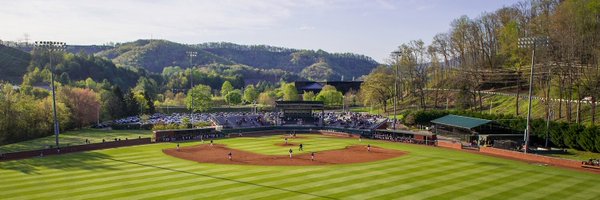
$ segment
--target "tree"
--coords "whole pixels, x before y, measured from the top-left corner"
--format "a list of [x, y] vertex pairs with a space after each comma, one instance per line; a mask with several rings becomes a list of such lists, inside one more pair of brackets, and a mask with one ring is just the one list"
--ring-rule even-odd
[[150, 98], [148, 94], [144, 93], [144, 98], [146, 101], [145, 103], [147, 107], [147, 110], [145, 110], [145, 114], [154, 114], [155, 112], [155, 106], [153, 101], [152, 98]]
[[212, 106], [212, 95], [210, 86], [199, 84], [194, 87], [188, 94], [186, 98], [186, 104], [188, 109], [192, 109], [192, 98], [193, 100], [193, 110], [197, 112], [200, 112], [205, 111], [211, 108]]
[[295, 101], [299, 100], [299, 96], [295, 86], [293, 83], [289, 83], [287, 84], [283, 84], [282, 87], [283, 96], [283, 100], [288, 101]]
[[253, 85], [249, 85], [245, 88], [243, 96], [243, 100], [248, 103], [252, 103], [256, 101], [258, 97], [259, 93], [258, 92]]
[[261, 93], [260, 92], [258, 100], [259, 104], [263, 105], [267, 105], [272, 106], [275, 104], [276, 97], [276, 93], [273, 91], [266, 91]]
[[110, 119], [117, 119], [126, 116], [125, 114], [127, 109], [127, 105], [125, 104], [125, 100], [122, 92], [119, 86], [115, 86], [110, 92], [103, 93], [102, 98], [102, 102], [103, 106], [102, 107], [106, 112]]
[[315, 100], [319, 101], [323, 101], [326, 106], [332, 107], [337, 106], [341, 106], [343, 102], [343, 94], [335, 89], [335, 87], [326, 84], [316, 97]]
[[124, 101], [126, 109], [124, 114], [127, 116], [135, 116], [139, 114], [140, 114], [140, 105], [136, 99], [134, 94], [133, 91], [129, 91], [124, 97]]
[[303, 101], [314, 101], [316, 96], [315, 96], [314, 92], [310, 91], [305, 91], [302, 96], [303, 96]]
[[593, 126], [585, 128], [582, 132], [581, 132], [577, 138], [577, 144], [584, 150], [592, 152], [592, 151], [596, 151], [595, 141], [596, 137], [599, 133], [598, 131], [598, 127], [594, 126]]
[[360, 92], [365, 105], [381, 105], [385, 111], [386, 110], [388, 101], [393, 98], [394, 94], [394, 78], [392, 69], [388, 67], [384, 66], [380, 66], [372, 71], [365, 79], [361, 86], [361, 90]]
[[134, 88], [133, 90], [138, 94], [145, 94], [141, 96], [147, 95], [150, 99], [156, 99], [157, 93], [158, 95], [158, 90], [159, 88], [157, 82], [153, 79], [152, 78], [140, 77], [138, 80], [137, 84]]
[[225, 96], [225, 101], [230, 105], [239, 105], [242, 101], [242, 96], [241, 91], [236, 89], [230, 92], [226, 95]]
[[234, 88], [230, 81], [225, 81], [222, 85], [221, 89], [220, 93], [221, 91], [221, 96], [225, 96], [230, 92], [234, 90]]
[[330, 66], [326, 62], [322, 61], [311, 65], [305, 68], [301, 71], [300, 75], [305, 78], [312, 81], [326, 81], [331, 79], [334, 74], [334, 73]]
[[97, 93], [90, 89], [86, 88], [85, 89], [79, 88], [62, 87], [59, 91], [59, 97], [61, 98], [61, 102], [64, 102], [71, 111], [72, 115], [71, 114], [72, 121], [77, 128], [81, 128], [99, 120], [100, 108], [101, 104]]

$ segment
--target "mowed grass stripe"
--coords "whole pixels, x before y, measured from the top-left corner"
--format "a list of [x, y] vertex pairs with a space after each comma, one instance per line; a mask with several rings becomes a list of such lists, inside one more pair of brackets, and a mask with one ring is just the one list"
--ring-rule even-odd
[[[337, 190], [335, 191], [329, 191], [332, 193], [339, 192], [340, 188], [346, 189], [350, 190], [354, 188], [360, 188], [365, 186], [369, 186], [377, 182], [393, 181], [399, 179], [422, 176], [425, 172], [419, 169], [432, 167], [438, 164], [444, 164], [448, 161], [441, 161], [439, 162], [424, 162], [419, 164], [415, 164], [408, 168], [392, 168], [370, 172], [366, 172], [362, 174], [352, 174], [347, 176], [333, 177], [316, 182], [312, 184], [307, 184], [292, 186], [289, 189], [300, 190], [306, 193], [317, 193], [323, 196], [329, 195], [326, 190]], [[300, 195], [291, 195], [278, 194], [270, 197], [271, 198], [281, 199], [306, 198], [306, 196]], [[440, 167], [438, 170], [442, 171], [461, 166], [446, 165], [448, 166]]]
[[[277, 182], [269, 183], [280, 187], [284, 187], [288, 189], [297, 190], [307, 192], [306, 189], [322, 185], [332, 185], [338, 183], [345, 183], [356, 180], [361, 178], [370, 177], [383, 176], [391, 174], [405, 173], [409, 173], [411, 169], [416, 169], [429, 166], [418, 161], [411, 163], [406, 163], [407, 168], [396, 166], [396, 162], [384, 163], [380, 163], [374, 167], [355, 169], [353, 168], [349, 171], [334, 169], [334, 173], [329, 173], [325, 176], [317, 174], [306, 177], [295, 178], [292, 180], [284, 180]], [[285, 194], [281, 194], [285, 191], [269, 191], [267, 192], [262, 192], [247, 196], [244, 198], [250, 199], [254, 199], [266, 197], [273, 198], [282, 198], [289, 195]], [[434, 164], [426, 163], [432, 166]]]
[[[482, 171], [451, 179], [443, 181], [434, 182], [430, 184], [420, 186], [420, 187], [413, 189], [413, 191], [407, 193], [413, 193], [412, 195], [402, 196], [403, 198], [410, 199], [414, 199], [418, 198], [423, 199], [435, 196], [444, 193], [448, 194], [449, 192], [452, 196], [457, 195], [451, 191], [459, 190], [465, 188], [470, 188], [484, 183], [487, 181], [500, 179], [514, 175], [519, 173], [519, 171], [513, 170], [506, 170], [499, 167], [488, 171]], [[390, 194], [387, 196], [380, 196], [380, 198], [392, 197], [396, 194]], [[403, 191], [403, 193], [407, 191]]]
[[[225, 178], [220, 175], [210, 175], [213, 179], [211, 184], [204, 184], [188, 185], [180, 187], [174, 187], [168, 190], [163, 190], [156, 192], [137, 195], [130, 198], [141, 199], [148, 199], [146, 198], [158, 199], [171, 198], [175, 196], [179, 196], [189, 191], [202, 189], [196, 193], [199, 195], [202, 195], [202, 193], [219, 189], [226, 186], [239, 184], [243, 185], [248, 184], [253, 184], [252, 181], [264, 179], [274, 178], [278, 177], [285, 176], [285, 174], [273, 172], [274, 173], [270, 173], [258, 176], [252, 176], [235, 179], [229, 179]], [[311, 170], [309, 169], [303, 169], [301, 170], [294, 170], [291, 172], [300, 173], [305, 170]]]
[[[97, 152], [91, 151], [91, 152], [57, 155], [42, 157], [38, 157], [29, 159], [12, 161], [0, 162], [0, 167], [6, 166], [17, 165], [36, 165], [44, 167], [48, 169], [44, 172], [55, 170], [56, 171], [61, 171], [67, 168], [85, 168], [85, 166], [80, 166], [81, 162], [73, 163], [69, 162], [65, 163], [65, 161], [85, 161], [85, 164], [94, 164], [101, 163], [105, 162], [104, 158], [99, 156], [104, 154], [97, 155], [96, 156]], [[129, 159], [148, 158], [149, 156], [146, 152], [145, 156], [143, 153], [136, 153], [132, 154], [119, 154], [120, 159]], [[10, 178], [14, 176], [18, 177], [19, 176], [23, 175], [23, 173], [19, 171], [7, 171], [5, 174], [3, 171], [3, 178]], [[110, 156], [106, 156], [106, 158], [110, 158]]]
[[[586, 193], [583, 191], [590, 191], [588, 190], [596, 191], [600, 190], [599, 185], [595, 184], [594, 184], [593, 180], [587, 180], [585, 179], [575, 184], [573, 184], [565, 188], [548, 193], [540, 195], [541, 196], [536, 197], [536, 199], [548, 199], [552, 198], [561, 199], [567, 199], [571, 197], [575, 194], [582, 193]], [[600, 195], [597, 195], [597, 197], [600, 197]], [[596, 198], [596, 199], [600, 199], [600, 198]]]
[[192, 185], [208, 185], [223, 181], [228, 179], [232, 180], [249, 177], [253, 177], [266, 175], [275, 173], [271, 170], [267, 171], [263, 171], [255, 173], [249, 173], [245, 171], [237, 170], [233, 170], [233, 171], [223, 175], [198, 175], [202, 177], [196, 178], [190, 178], [183, 180], [175, 180], [171, 182], [164, 182], [158, 185], [142, 186], [133, 190], [128, 190], [122, 193], [113, 194], [109, 196], [104, 196], [101, 198], [106, 198], [117, 199], [127, 199], [134, 198], [138, 199], [142, 197], [135, 195], [144, 195], [152, 192], [156, 196], [168, 191], [164, 188], [184, 188], [189, 187]]
[[[325, 179], [345, 177], [350, 178], [350, 174], [373, 172], [372, 175], [386, 173], [387, 171], [394, 170], [394, 163], [388, 163], [386, 164], [376, 164], [371, 167], [351, 167], [352, 171], [330, 169], [326, 172], [320, 173], [316, 173], [312, 171], [303, 174], [293, 175], [288, 174], [284, 177], [280, 177], [267, 180], [263, 180], [255, 181], [254, 183], [267, 186], [281, 188], [284, 190], [275, 190], [261, 191], [263, 192], [255, 191], [263, 194], [277, 192], [289, 193], [291, 191], [285, 190], [287, 186], [294, 185], [298, 186], [299, 185], [308, 184], [324, 180]], [[203, 193], [203, 198], [219, 198], [220, 194], [227, 194], [235, 196], [238, 195], [245, 195], [254, 194], [253, 190], [263, 190], [265, 189], [248, 186], [233, 185], [230, 187], [222, 187], [211, 193]], [[181, 196], [181, 199], [190, 198], [198, 191], [189, 192], [189, 196]], [[243, 198], [249, 198], [248, 195]], [[369, 176], [372, 174], [364, 174]]]
[[[212, 190], [216, 187], [219, 187], [215, 189], [220, 189], [224, 188], [224, 185], [214, 186], [211, 185], [209, 188], [199, 188], [191, 189], [184, 191], [174, 189], [171, 191], [167, 191], [163, 192], [162, 191], [163, 195], [157, 197], [168, 197], [172, 194], [176, 193], [178, 197], [183, 197], [187, 194], [195, 195], [202, 194], [203, 191], [208, 190]], [[310, 173], [322, 175], [332, 172], [326, 168], [313, 168], [307, 167], [309, 168], [303, 168], [295, 169], [302, 171], [299, 173]], [[285, 173], [281, 173], [281, 171], [275, 171], [276, 176], [270, 177], [267, 179], [269, 180], [275, 179], [278, 180], [284, 179], [281, 177], [288, 177], [293, 175], [293, 170], [289, 170]], [[231, 180], [233, 181], [225, 185], [230, 185], [241, 184], [234, 182], [237, 181], [243, 181], [246, 183], [256, 183], [261, 180]], [[364, 165], [360, 167], [367, 169], [372, 168], [372, 167], [368, 165]], [[150, 196], [154, 196], [154, 194], [148, 194], [140, 197]], [[133, 198], [137, 198], [141, 196], [136, 196]], [[308, 169], [314, 169], [312, 170], [306, 170]], [[305, 170], [307, 172], [301, 172]]]
[[[141, 168], [133, 169], [136, 168], [130, 165], [125, 165], [122, 163], [118, 163], [120, 166], [118, 170], [113, 170], [95, 171], [79, 170], [70, 174], [68, 172], [56, 174], [48, 174], [48, 176], [40, 177], [35, 178], [37, 179], [26, 180], [15, 182], [5, 186], [0, 187], [2, 189], [19, 187], [18, 188], [33, 186], [38, 185], [42, 181], [46, 184], [50, 184], [59, 183], [66, 180], [75, 181], [80, 180], [100, 178], [114, 176], [124, 175], [126, 174], [143, 172], [152, 170], [146, 169]], [[180, 166], [181, 163], [163, 162], [162, 162], [156, 164], [164, 164], [170, 166]]]
[[[12, 177], [5, 179], [2, 177], [3, 181], [10, 182], [17, 182], [21, 183], [26, 182], [30, 180], [36, 181], [40, 179], [51, 179], [55, 177], [61, 177], [66, 175], [75, 176], [86, 173], [95, 172], [108, 171], [112, 171], [121, 170], [126, 168], [126, 166], [119, 162], [113, 162], [105, 160], [102, 162], [96, 164], [102, 164], [101, 166], [94, 168], [95, 167], [83, 168], [77, 168], [75, 172], [67, 170], [65, 170], [69, 168], [64, 168], [60, 169], [56, 168], [37, 169], [43, 172], [43, 174], [32, 174], [28, 175], [22, 174], [19, 176]], [[149, 159], [146, 156], [145, 159], [137, 158], [133, 161], [139, 161], [151, 162], [159, 164], [163, 164], [172, 163], [172, 161], [167, 161], [163, 158], [155, 158]], [[93, 163], [83, 163], [86, 164], [93, 165]], [[0, 185], [0, 189], [4, 186]], [[39, 168], [44, 168], [43, 166]]]
[[[200, 190], [181, 193], [177, 193], [176, 198], [172, 199], [182, 199], [197, 198], [212, 199], [213, 196], [223, 195], [224, 194], [229, 197], [232, 197], [231, 193], [237, 192], [249, 188], [260, 188], [264, 191], [284, 189], [279, 187], [263, 184], [284, 179], [287, 177], [297, 177], [308, 174], [314, 173], [314, 170], [306, 169], [296, 173], [287, 173], [283, 174], [279, 173], [273, 173], [273, 176], [265, 177], [258, 179], [237, 179], [244, 183], [231, 183], [217, 187], [204, 188]], [[167, 197], [170, 199], [173, 197]]]
[[[199, 184], [208, 183], [212, 178], [208, 176], [202, 176], [201, 174], [208, 173], [224, 173], [226, 177], [230, 178], [241, 177], [255, 176], [272, 173], [272, 172], [268, 170], [250, 171], [242, 171], [231, 169], [221, 169], [221, 171], [194, 172], [184, 173], [173, 172], [163, 176], [157, 177], [147, 178], [136, 180], [130, 180], [114, 185], [104, 185], [108, 187], [97, 188], [93, 188], [93, 190], [85, 189], [93, 195], [85, 195], [80, 191], [74, 194], [76, 198], [79, 197], [105, 199], [116, 199], [120, 197], [144, 193], [144, 191], [157, 191], [166, 188], [179, 187], [191, 184]], [[196, 173], [200, 175], [195, 177], [190, 177], [190, 173]], [[129, 199], [131, 197], [125, 197]]]
[[[462, 168], [469, 167], [471, 168], [464, 171], [475, 171], [482, 170], [483, 166], [475, 166], [469, 163], [457, 163], [459, 164], [440, 167], [441, 168], [426, 169], [413, 173], [415, 175], [408, 174], [404, 176], [392, 176], [375, 178], [365, 181], [354, 182], [353, 184], [347, 186], [341, 185], [335, 188], [320, 188], [324, 190], [318, 192], [328, 195], [337, 197], [338, 196], [347, 196], [351, 198], [355, 198], [364, 199], [378, 195], [386, 194], [392, 192], [398, 191], [398, 189], [387, 189], [393, 187], [397, 187], [399, 183], [410, 183], [411, 186], [419, 183], [418, 181], [426, 180], [430, 178], [439, 178], [440, 181], [448, 179], [459, 175], [455, 173], [446, 173], [449, 171], [456, 171]], [[365, 190], [365, 185], [367, 185], [371, 190]], [[356, 191], [353, 193], [348, 194], [348, 191]]]
[[[288, 166], [274, 167], [203, 164], [167, 156], [160, 151], [165, 148], [175, 148], [176, 143], [165, 143], [96, 151], [24, 160], [20, 163], [0, 163], [0, 199], [45, 199], [49, 198], [66, 199], [137, 199], [141, 198], [162, 199], [172, 198], [191, 199], [199, 198], [210, 199], [235, 198], [251, 199], [260, 198], [274, 199], [291, 198], [321, 198], [362, 199], [366, 197], [389, 198], [398, 198], [403, 194], [412, 199], [424, 198], [435, 199], [461, 198], [468, 199], [488, 198], [499, 199], [517, 198], [524, 199], [538, 198], [547, 199], [600, 199], [600, 180], [597, 175], [548, 167], [537, 167], [522, 163], [436, 148], [387, 142], [350, 139], [325, 137], [310, 134], [308, 138], [290, 139], [289, 142], [305, 144], [305, 153], [317, 149], [337, 149], [354, 144], [371, 145], [410, 152], [404, 156], [376, 162], [326, 166]], [[292, 148], [296, 155], [298, 146], [282, 147], [273, 144], [284, 142], [280, 135], [257, 138], [234, 138], [214, 141], [237, 149], [259, 153], [287, 154], [287, 149]], [[182, 146], [196, 145], [200, 142], [184, 142]], [[117, 179], [106, 179], [112, 175], [119, 175]], [[84, 157], [88, 155], [98, 156], [94, 158]], [[19, 193], [9, 193], [17, 189]], [[147, 174], [138, 176], [137, 172]], [[470, 167], [474, 171], [466, 172]], [[154, 171], [169, 171], [164, 173]]]
[[[529, 186], [533, 184], [538, 183], [545, 181], [554, 179], [554, 175], [550, 175], [541, 173], [539, 173], [534, 176], [527, 178], [520, 178], [516, 180], [512, 181], [510, 185], [505, 185], [505, 187], [496, 187], [492, 189], [487, 190], [487, 193], [483, 193], [483, 195], [478, 196], [478, 198], [485, 199], [495, 199], [504, 198], [508, 196], [513, 196], [517, 193], [513, 193], [513, 191], [527, 192], [529, 190]], [[521, 189], [526, 188], [528, 189]]]
[[[22, 185], [17, 189], [12, 189], [9, 191], [3, 192], [3, 195], [12, 195], [24, 193], [37, 192], [42, 192], [46, 190], [60, 189], [65, 187], [80, 186], [87, 184], [96, 184], [104, 182], [112, 183], [113, 182], [128, 178], [139, 178], [144, 176], [155, 175], [165, 172], [151, 168], [146, 168], [128, 164], [123, 165], [128, 166], [129, 170], [117, 171], [113, 171], [105, 173], [88, 173], [89, 175], [73, 177], [69, 176], [47, 180], [39, 180], [43, 183], [49, 185], [43, 188], [37, 188], [37, 190], [31, 190], [31, 187], [37, 185], [29, 185], [31, 184]], [[203, 167], [199, 165], [181, 165], [181, 163], [175, 163], [173, 164], [166, 165], [162, 167], [186, 167], [183, 169], [191, 170], [195, 169], [196, 170], [203, 169]]]
[[535, 185], [529, 185], [530, 189], [526, 192], [524, 192], [520, 194], [515, 195], [514, 198], [519, 199], [533, 199], [539, 196], [542, 194], [550, 193], [554, 191], [560, 191], [565, 188], [569, 186], [574, 185], [583, 181], [584, 180], [578, 180], [568, 177], [562, 177], [556, 176], [550, 181], [545, 182]]
[[515, 180], [530, 177], [535, 174], [528, 171], [519, 170], [515, 169], [511, 169], [506, 171], [511, 172], [509, 176], [505, 176], [501, 178], [493, 179], [485, 181], [475, 185], [471, 185], [470, 187], [463, 187], [459, 189], [456, 189], [443, 192], [429, 198], [427, 199], [446, 199], [451, 196], [457, 198], [463, 197], [468, 198], [472, 198], [478, 196], [473, 194], [479, 192], [492, 188], [497, 187], [503, 187], [503, 185], [510, 182], [509, 180]]
[[[281, 146], [276, 146], [276, 141], [272, 144], [248, 145], [241, 145], [229, 146], [233, 148], [259, 153], [270, 155], [283, 155], [287, 154], [289, 149], [294, 149], [292, 150], [297, 151], [299, 147], [297, 142], [297, 144], [292, 146], [285, 147]], [[321, 141], [319, 142], [313, 141], [309, 142], [304, 142], [302, 143], [304, 147], [305, 151], [322, 151], [326, 150], [339, 149], [351, 145], [346, 143], [333, 143], [329, 141]]]
[[496, 193], [499, 193], [508, 188], [511, 188], [518, 184], [524, 180], [533, 180], [541, 178], [548, 177], [548, 175], [541, 173], [536, 173], [532, 171], [524, 170], [525, 174], [521, 176], [511, 176], [504, 179], [499, 179], [499, 183], [491, 182], [496, 184], [490, 185], [484, 188], [475, 190], [476, 191], [472, 191], [467, 195], [458, 195], [460, 194], [452, 195], [457, 199], [480, 199], [496, 195]]

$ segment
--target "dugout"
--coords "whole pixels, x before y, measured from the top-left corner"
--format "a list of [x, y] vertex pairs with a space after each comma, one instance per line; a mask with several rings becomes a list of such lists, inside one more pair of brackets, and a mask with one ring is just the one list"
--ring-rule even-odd
[[470, 117], [455, 115], [448, 115], [431, 121], [434, 126], [433, 132], [439, 136], [475, 145], [490, 145], [497, 140], [512, 140], [516, 141], [523, 140], [523, 133], [518, 132], [503, 126], [492, 120]]
[[322, 117], [316, 117], [313, 114], [314, 111], [320, 112], [320, 115], [322, 116], [324, 112], [324, 103], [321, 101], [275, 101], [275, 107], [278, 112], [282, 113], [278, 125], [289, 124], [301, 125], [311, 123], [318, 122], [320, 127], [322, 124]]
[[434, 145], [437, 138], [436, 134], [428, 131], [418, 131], [418, 132], [407, 130], [395, 130], [379, 129], [374, 131], [370, 136], [375, 139], [380, 139], [401, 142], [414, 143], [419, 144]]
[[206, 139], [215, 138], [219, 138], [223, 136], [223, 133], [217, 132], [216, 128], [212, 127], [207, 127], [205, 128], [182, 129], [170, 130], [159, 130], [153, 131], [153, 138], [155, 142], [165, 142], [174, 141], [191, 140]]

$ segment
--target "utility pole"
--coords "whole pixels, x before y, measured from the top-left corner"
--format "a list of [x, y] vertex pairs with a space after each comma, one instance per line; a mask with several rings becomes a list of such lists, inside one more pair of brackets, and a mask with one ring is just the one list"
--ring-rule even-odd
[[402, 53], [400, 50], [392, 52], [396, 57], [396, 65], [394, 73], [394, 100], [393, 98], [394, 106], [393, 104], [394, 114], [393, 128], [394, 130], [396, 129], [397, 117], [397, 107], [398, 90], [397, 86], [398, 78], [398, 72], [400, 64], [400, 57]]
[[552, 118], [553, 112], [551, 108], [552, 106], [551, 100], [552, 100], [550, 95], [551, 89], [551, 82], [552, 68], [550, 65], [548, 68], [547, 93], [546, 101], [547, 105], [547, 118], [546, 129], [545, 148], [548, 148], [549, 143], [550, 127], [550, 121]]
[[531, 133], [531, 119], [533, 84], [533, 79], [535, 60], [536, 46], [548, 46], [548, 37], [529, 37], [527, 38], [519, 38], [519, 48], [532, 48], [532, 58], [530, 70], [529, 91], [529, 101], [526, 127], [524, 137], [524, 145], [525, 143], [524, 153], [528, 153], [530, 135]]
[[190, 123], [192, 124], [192, 128], [195, 128], [193, 127], [194, 121], [194, 99], [193, 90], [194, 86], [193, 77], [193, 70], [194, 72], [193, 65], [193, 57], [196, 57], [198, 53], [194, 51], [187, 51], [186, 53], [189, 58], [190, 68], [190, 89], [188, 93], [188, 95], [191, 95], [190, 100], [191, 98], [190, 113]]
[[53, 116], [54, 128], [56, 148], [59, 149], [59, 136], [60, 132], [59, 127], [59, 122], [57, 117], [56, 102], [56, 96], [54, 79], [54, 73], [56, 73], [55, 67], [52, 63], [54, 52], [64, 52], [66, 49], [66, 43], [62, 42], [48, 41], [35, 41], [35, 49], [38, 50], [38, 49], [49, 54], [49, 62], [51, 69], [51, 82], [52, 98]]
[[553, 113], [554, 112], [552, 112], [548, 113], [548, 114], [546, 126], [546, 133], [545, 144], [545, 148], [548, 148], [549, 141], [550, 129], [550, 121], [552, 117]]

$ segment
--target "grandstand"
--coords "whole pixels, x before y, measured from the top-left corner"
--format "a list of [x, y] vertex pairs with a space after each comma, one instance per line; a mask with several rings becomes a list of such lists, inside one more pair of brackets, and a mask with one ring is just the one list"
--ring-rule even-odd
[[[276, 125], [289, 126], [297, 126], [299, 125], [311, 127], [325, 127], [351, 129], [366, 130], [373, 130], [381, 127], [387, 123], [387, 119], [382, 116], [350, 112], [325, 112], [313, 113], [309, 111], [304, 111], [305, 113], [298, 115], [300, 111], [290, 113], [288, 109], [287, 112], [260, 112], [256, 113], [244, 112], [212, 113], [194, 113], [195, 122], [209, 122], [216, 126], [220, 126], [224, 128], [231, 128], [235, 129], [242, 128], [272, 127]], [[142, 122], [138, 116], [133, 116], [113, 121], [113, 125], [132, 125], [132, 127], [139, 127], [139, 125], [168, 124], [183, 124], [183, 118], [189, 118], [189, 113], [174, 113], [170, 115], [160, 114], [157, 113], [151, 116], [148, 121]]]

